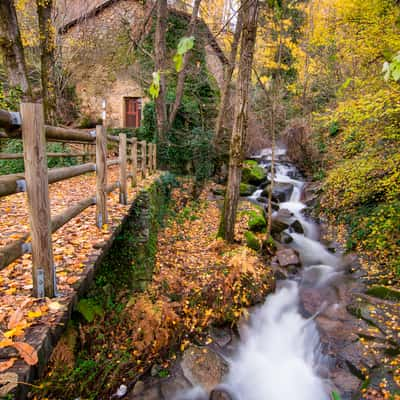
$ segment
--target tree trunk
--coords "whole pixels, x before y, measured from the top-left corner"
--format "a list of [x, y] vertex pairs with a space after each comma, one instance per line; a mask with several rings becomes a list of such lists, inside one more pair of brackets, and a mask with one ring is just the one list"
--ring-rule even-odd
[[53, 0], [36, 0], [39, 28], [39, 32], [41, 56], [41, 74], [42, 96], [44, 109], [45, 121], [49, 123], [54, 110], [55, 102], [52, 93], [53, 89], [53, 80], [52, 70], [54, 63], [55, 40], [54, 33], [55, 31], [52, 22], [52, 16]]
[[257, 30], [258, 0], [242, 0], [243, 14], [243, 23], [241, 43], [241, 50], [239, 66], [238, 79], [235, 101], [235, 116], [230, 145], [230, 153], [228, 179], [223, 211], [221, 216], [221, 220], [218, 235], [222, 237], [229, 242], [234, 242], [234, 231], [236, 219], [236, 214], [239, 197], [239, 190], [241, 178], [241, 171], [243, 160], [243, 151], [247, 128], [249, 104], [249, 96], [254, 50]]
[[216, 123], [214, 141], [214, 145], [217, 152], [221, 150], [223, 142], [223, 124], [226, 117], [226, 112], [229, 98], [230, 90], [230, 86], [232, 78], [233, 72], [235, 68], [238, 46], [242, 30], [242, 18], [243, 8], [240, 8], [238, 15], [238, 19], [236, 25], [230, 52], [228, 63], [225, 68], [223, 85], [221, 93], [220, 105]]
[[166, 34], [168, 13], [167, 0], [157, 0], [157, 15], [155, 37], [155, 68], [160, 74], [160, 89], [159, 94], [155, 101], [156, 117], [157, 122], [158, 138], [161, 143], [165, 141], [165, 137], [167, 126], [166, 90], [165, 68], [166, 66]]
[[[178, 75], [175, 100], [169, 117], [168, 129], [170, 129], [174, 122], [181, 103], [184, 91], [184, 87], [185, 81], [187, 74], [187, 68], [190, 56], [190, 52], [186, 52], [184, 55], [182, 68]], [[192, 14], [188, 29], [187, 36], [193, 36], [195, 32], [196, 23], [200, 5], [201, 0], [195, 0], [194, 2]]]
[[23, 47], [22, 45], [20, 32], [15, 8], [13, 0], [0, 0], [0, 50], [3, 55], [8, 74], [9, 80], [12, 86], [20, 86], [27, 100], [31, 100], [32, 94], [31, 88], [28, 77]]

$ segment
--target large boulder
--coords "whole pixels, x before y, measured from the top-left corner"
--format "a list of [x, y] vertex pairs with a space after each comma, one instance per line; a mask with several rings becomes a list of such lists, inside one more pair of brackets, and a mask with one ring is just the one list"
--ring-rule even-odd
[[250, 231], [255, 232], [260, 232], [264, 231], [267, 225], [266, 219], [265, 218], [261, 210], [260, 211], [252, 210], [248, 212], [249, 216], [248, 226]]
[[297, 266], [295, 267], [300, 266], [300, 260], [298, 255], [296, 251], [292, 249], [286, 248], [288, 249], [283, 249], [278, 251], [276, 254], [279, 264], [282, 267]]
[[267, 177], [267, 174], [264, 168], [259, 165], [256, 161], [252, 160], [246, 160], [244, 163], [242, 170], [242, 182], [250, 184], [257, 185], [261, 184]]
[[258, 239], [252, 232], [248, 231], [247, 230], [244, 234], [246, 241], [247, 246], [252, 249], [256, 251], [259, 251], [261, 247], [260, 241]]
[[245, 183], [242, 182], [240, 185], [240, 196], [246, 197], [251, 195], [252, 194], [256, 191], [257, 187], [253, 185]]
[[181, 365], [185, 378], [194, 386], [200, 386], [208, 392], [209, 392], [222, 382], [224, 377], [228, 374], [228, 364], [223, 358], [209, 348], [190, 345], [183, 354]]
[[[290, 183], [280, 183], [276, 182], [272, 191], [272, 200], [277, 203], [279, 203], [289, 201], [294, 188], [292, 184]], [[264, 188], [262, 193], [261, 194], [262, 197], [268, 197], [270, 189], [270, 185], [269, 185]]]

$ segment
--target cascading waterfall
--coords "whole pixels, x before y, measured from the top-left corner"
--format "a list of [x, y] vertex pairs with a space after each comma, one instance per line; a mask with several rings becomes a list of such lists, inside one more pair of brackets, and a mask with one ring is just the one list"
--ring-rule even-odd
[[[321, 352], [319, 337], [315, 321], [304, 319], [299, 310], [299, 291], [303, 280], [317, 286], [326, 284], [338, 271], [339, 259], [325, 249], [323, 245], [317, 241], [318, 231], [314, 223], [303, 217], [302, 210], [306, 207], [300, 200], [304, 183], [287, 175], [294, 169], [277, 161], [274, 182], [292, 184], [294, 189], [288, 202], [280, 203], [280, 209], [288, 209], [293, 215], [292, 220], [299, 220], [304, 229], [304, 234], [288, 232], [293, 237], [292, 247], [298, 251], [303, 265], [303, 279], [299, 281], [290, 280], [282, 283], [275, 293], [267, 298], [264, 304], [252, 314], [236, 354], [230, 361], [230, 373], [225, 383], [237, 400], [287, 400], [326, 400], [330, 398], [327, 382], [318, 374], [324, 365], [324, 358]], [[276, 153], [281, 158], [285, 153], [284, 149], [279, 149]], [[270, 150], [264, 150], [261, 155], [271, 155]]]
[[[287, 232], [294, 240], [289, 244], [299, 253], [303, 268], [295, 280], [280, 281], [275, 293], [268, 296], [264, 304], [253, 312], [248, 322], [241, 330], [241, 340], [235, 354], [229, 361], [230, 367], [228, 376], [222, 386], [231, 394], [233, 400], [330, 400], [329, 384], [319, 373], [326, 369], [327, 363], [322, 353], [317, 327], [313, 318], [306, 319], [301, 314], [299, 308], [300, 297], [299, 293], [303, 285], [313, 286], [317, 287], [327, 285], [332, 278], [341, 273], [339, 269], [340, 260], [326, 249], [318, 240], [318, 231], [316, 225], [303, 216], [302, 211], [306, 206], [300, 200], [304, 183], [287, 175], [296, 168], [278, 162], [285, 154], [285, 149], [277, 149], [276, 174], [273, 181], [280, 183], [291, 183], [294, 188], [289, 201], [280, 203], [280, 209], [285, 209], [291, 212], [290, 222], [299, 221], [304, 229], [304, 234], [294, 233], [289, 228]], [[206, 395], [202, 388], [194, 388], [182, 398], [198, 399], [200, 394]], [[260, 154], [261, 158], [271, 160], [271, 149], [264, 149]], [[249, 198], [255, 201], [262, 191], [258, 190]], [[261, 163], [265, 168], [271, 163]], [[320, 304], [322, 309], [327, 304]]]

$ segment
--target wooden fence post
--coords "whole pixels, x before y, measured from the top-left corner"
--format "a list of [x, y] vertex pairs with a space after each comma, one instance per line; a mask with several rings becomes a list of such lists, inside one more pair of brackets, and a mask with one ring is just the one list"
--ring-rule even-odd
[[143, 179], [146, 178], [146, 167], [147, 163], [146, 148], [146, 141], [142, 140], [144, 141], [141, 141], [141, 167], [142, 177]]
[[105, 127], [101, 125], [97, 125], [96, 128], [96, 224], [99, 229], [101, 229], [105, 223], [106, 224], [108, 219], [107, 210], [107, 205], [106, 201], [107, 199], [105, 190], [107, 185], [107, 140]]
[[126, 205], [127, 203], [127, 170], [126, 172], [127, 164], [127, 139], [126, 134], [120, 134], [119, 136], [120, 140], [119, 145], [119, 150], [120, 172], [120, 182], [119, 203]]
[[148, 169], [150, 176], [152, 173], [153, 168], [152, 157], [153, 153], [152, 148], [152, 143], [148, 143], [148, 154], [147, 167], [147, 171]]
[[56, 293], [55, 271], [52, 248], [50, 204], [49, 196], [45, 130], [44, 125], [43, 105], [39, 103], [21, 103], [22, 127], [22, 133], [24, 153], [25, 177], [28, 200], [29, 215], [32, 241], [32, 265], [33, 287], [33, 295], [38, 298], [47, 297], [54, 297]]
[[137, 138], [133, 136], [132, 140], [131, 149], [131, 162], [132, 162], [131, 166], [131, 170], [132, 178], [131, 183], [132, 187], [136, 187], [137, 183]]
[[157, 170], [157, 144], [154, 143], [153, 146], [153, 158], [152, 156], [153, 162], [153, 169], [155, 173]]

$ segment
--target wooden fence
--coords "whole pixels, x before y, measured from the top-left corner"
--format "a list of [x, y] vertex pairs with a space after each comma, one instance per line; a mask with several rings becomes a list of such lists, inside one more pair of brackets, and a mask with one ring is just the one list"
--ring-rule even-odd
[[[24, 159], [25, 173], [0, 176], [0, 197], [27, 191], [30, 225], [30, 233], [26, 233], [23, 237], [0, 248], [0, 270], [27, 252], [32, 252], [33, 295], [37, 297], [54, 297], [56, 292], [55, 273], [51, 234], [92, 205], [96, 205], [96, 224], [100, 230], [108, 220], [107, 203], [106, 198], [109, 193], [119, 188], [119, 203], [127, 204], [127, 183], [129, 178], [132, 186], [136, 186], [138, 173], [144, 178], [156, 170], [156, 145], [145, 141], [138, 142], [136, 138], [128, 139], [125, 133], [118, 136], [107, 135], [105, 127], [99, 125], [92, 131], [48, 126], [44, 124], [42, 103], [21, 103], [20, 113], [0, 110], [0, 128], [4, 129], [5, 133], [0, 132], [0, 138], [12, 138], [23, 139], [23, 154], [10, 154], [0, 153], [0, 160], [15, 159]], [[96, 193], [72, 206], [59, 215], [51, 216], [49, 196], [49, 184], [94, 171], [96, 172]], [[58, 142], [84, 145], [85, 151], [69, 153], [46, 153], [46, 142]], [[67, 167], [47, 169], [47, 157], [67, 157], [82, 158], [82, 164]], [[119, 164], [119, 181], [109, 184], [107, 177], [107, 167]], [[118, 159], [107, 159], [107, 147], [111, 144], [118, 145]], [[88, 158], [95, 157], [94, 162], [84, 162]], [[129, 161], [130, 167], [127, 173]]]

